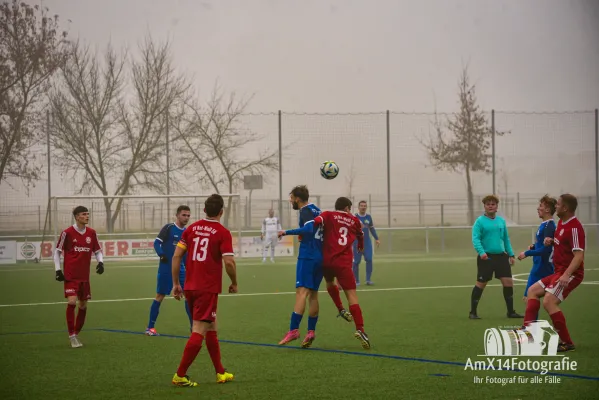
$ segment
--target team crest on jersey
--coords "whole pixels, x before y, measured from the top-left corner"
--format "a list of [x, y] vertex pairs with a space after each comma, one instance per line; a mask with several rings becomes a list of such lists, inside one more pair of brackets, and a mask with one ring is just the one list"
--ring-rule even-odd
[[369, 222], [369, 221], [367, 218], [364, 222], [366, 223], [364, 224], [368, 224]]
[[86, 237], [86, 243], [89, 244], [91, 243], [91, 238], [90, 237]]

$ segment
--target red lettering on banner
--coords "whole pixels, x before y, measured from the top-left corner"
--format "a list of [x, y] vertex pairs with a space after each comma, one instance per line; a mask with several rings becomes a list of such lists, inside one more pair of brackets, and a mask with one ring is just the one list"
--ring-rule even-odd
[[41, 255], [41, 258], [49, 258], [53, 256], [53, 244], [51, 243], [42, 243], [40, 251]]
[[105, 248], [103, 250], [104, 255], [107, 256], [113, 256], [115, 255], [114, 252], [115, 243], [112, 241], [105, 241], [104, 244]]
[[120, 241], [118, 242], [117, 243], [117, 248], [118, 256], [128, 256], [128, 242], [124, 241]]

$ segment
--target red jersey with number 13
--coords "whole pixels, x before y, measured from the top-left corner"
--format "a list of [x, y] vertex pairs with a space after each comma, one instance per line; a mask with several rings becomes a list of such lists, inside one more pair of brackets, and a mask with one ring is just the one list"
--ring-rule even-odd
[[[574, 258], [574, 251], [584, 251], [585, 247], [585, 232], [583, 226], [575, 216], [565, 222], [559, 221], [555, 233], [553, 251], [553, 261], [555, 269], [555, 273], [564, 273]], [[584, 276], [584, 261], [572, 275], [581, 278]]]
[[355, 215], [341, 211], [324, 211], [319, 216], [314, 219], [315, 225], [322, 225], [324, 233], [323, 238], [323, 267], [352, 267], [353, 259], [353, 244], [356, 239], [358, 240], [358, 247], [362, 248], [364, 237], [360, 220]]
[[184, 289], [210, 293], [222, 293], [222, 256], [234, 255], [231, 232], [216, 220], [202, 219], [192, 224], [185, 229], [179, 242], [178, 246], [187, 250], [186, 261], [186, 275]]
[[83, 231], [79, 231], [75, 226], [71, 226], [62, 232], [58, 242], [56, 248], [62, 252], [64, 259], [64, 275], [66, 281], [75, 282], [89, 282], [90, 274], [91, 254], [101, 250], [97, 237], [96, 231], [86, 226]]

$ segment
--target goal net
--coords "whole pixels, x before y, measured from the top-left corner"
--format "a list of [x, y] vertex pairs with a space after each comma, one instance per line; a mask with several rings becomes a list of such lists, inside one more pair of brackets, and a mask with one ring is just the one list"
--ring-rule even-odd
[[[191, 215], [188, 225], [205, 217], [204, 204], [209, 195], [199, 194], [195, 195], [162, 195], [88, 196], [68, 196], [52, 197], [49, 202], [48, 210], [46, 214], [42, 239], [39, 251], [40, 260], [50, 260], [53, 256], [52, 252], [62, 230], [75, 223], [72, 212], [74, 208], [80, 205], [88, 208], [90, 215], [88, 226], [97, 231], [104, 258], [124, 260], [152, 260], [157, 259], [153, 246], [154, 241], [163, 226], [176, 221], [176, 212], [179, 206], [184, 205], [190, 207]], [[236, 255], [242, 254], [240, 194], [222, 194], [225, 208], [221, 223], [231, 231]]]

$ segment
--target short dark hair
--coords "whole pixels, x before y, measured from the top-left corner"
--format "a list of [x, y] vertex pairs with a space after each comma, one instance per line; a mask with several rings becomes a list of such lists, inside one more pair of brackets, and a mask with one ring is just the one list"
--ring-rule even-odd
[[364, 204], [368, 204], [366, 200], [361, 200], [358, 205], [360, 205], [364, 203]]
[[224, 201], [222, 197], [218, 194], [212, 194], [205, 202], [205, 212], [208, 217], [216, 217], [224, 207]]
[[306, 185], [297, 185], [299, 186], [295, 186], [291, 191], [290, 194], [297, 198], [298, 198], [306, 203], [309, 199], [309, 191]]
[[176, 215], [177, 215], [182, 211], [190, 211], [190, 207], [186, 205], [181, 205], [177, 208]]
[[547, 194], [546, 194], [538, 201], [542, 204], [543, 204], [549, 208], [552, 216], [555, 213], [556, 209], [557, 200]]
[[73, 209], [73, 215], [75, 218], [78, 214], [90, 211], [84, 206], [78, 206]]
[[336, 200], [335, 205], [335, 210], [340, 211], [344, 210], [346, 207], [350, 207], [351, 209], [352, 204], [351, 200], [349, 198], [345, 197], [340, 197]]
[[574, 213], [576, 211], [578, 204], [577, 198], [574, 195], [566, 193], [568, 194], [562, 194], [560, 197], [570, 212]]

